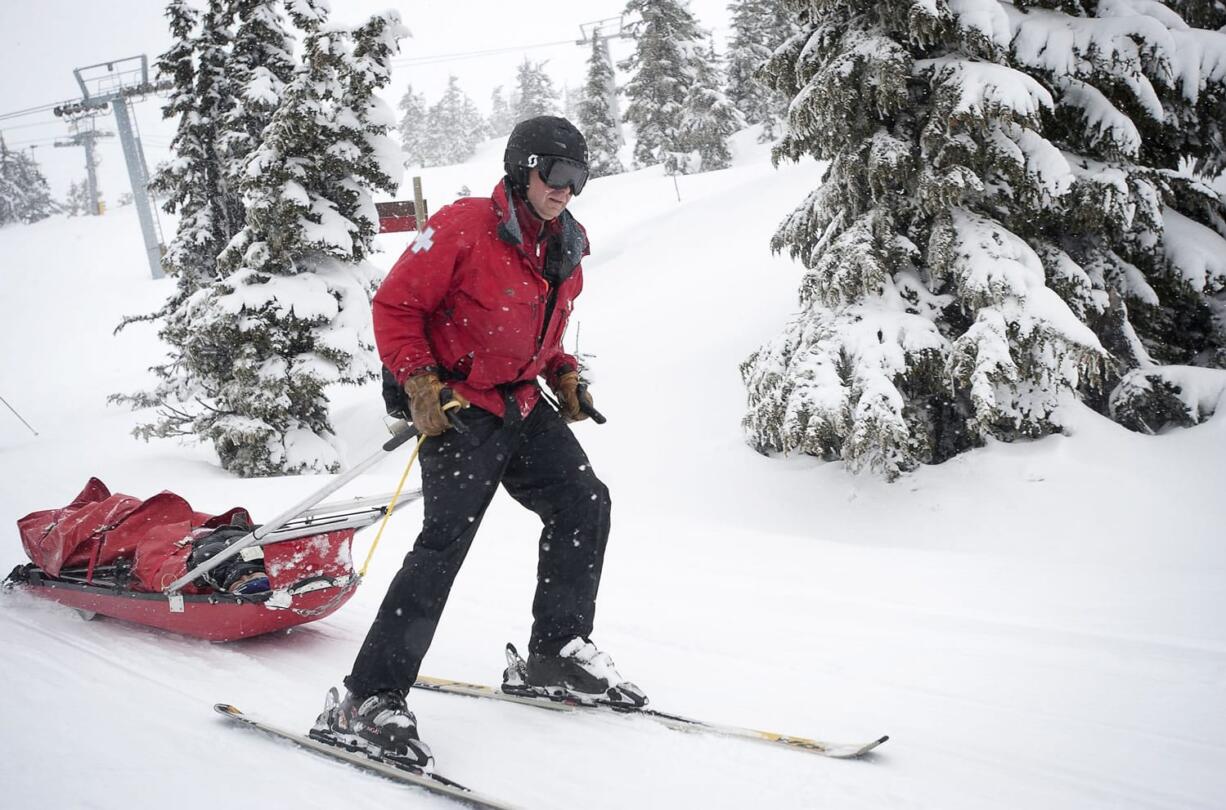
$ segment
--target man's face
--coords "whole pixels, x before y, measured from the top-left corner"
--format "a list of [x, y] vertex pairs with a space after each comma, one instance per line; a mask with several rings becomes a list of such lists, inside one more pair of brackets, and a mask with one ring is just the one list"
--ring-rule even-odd
[[541, 178], [537, 169], [531, 169], [529, 175], [527, 194], [528, 200], [537, 214], [547, 221], [555, 219], [567, 206], [573, 194], [569, 186], [559, 189], [553, 188], [546, 184]]

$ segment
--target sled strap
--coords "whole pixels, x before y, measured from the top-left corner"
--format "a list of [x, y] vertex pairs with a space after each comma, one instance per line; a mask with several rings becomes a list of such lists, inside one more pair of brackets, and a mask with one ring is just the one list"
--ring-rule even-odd
[[89, 558], [86, 575], [86, 581], [89, 585], [93, 583], [93, 576], [96, 565], [99, 559], [104, 540], [104, 536], [100, 535], [95, 538], [94, 548]]
[[[359, 580], [364, 577], [386, 526], [389, 520], [414, 463], [427, 436], [421, 435], [414, 450], [409, 459], [395, 491], [388, 505], [386, 512], [362, 566], [358, 573]], [[454, 428], [459, 432], [467, 432], [467, 428], [458, 420], [455, 414], [449, 412], [460, 407], [459, 401], [451, 400], [443, 404], [443, 410], [448, 416]]]
[[384, 530], [392, 514], [397, 501], [406, 482], [414, 462], [417, 458], [426, 437], [421, 436], [408, 460], [407, 464], [387, 508], [378, 530], [358, 574], [359, 579], [364, 577], [382, 536]]

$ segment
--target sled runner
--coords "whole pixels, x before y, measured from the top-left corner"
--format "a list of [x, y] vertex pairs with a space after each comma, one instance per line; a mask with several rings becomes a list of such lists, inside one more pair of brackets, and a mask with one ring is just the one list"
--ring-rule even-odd
[[[376, 453], [266, 524], [255, 526], [246, 510], [238, 507], [216, 516], [196, 512], [178, 495], [166, 491], [144, 501], [124, 495], [113, 495], [99, 479], [92, 479], [74, 501], [64, 508], [32, 513], [18, 521], [23, 544], [32, 562], [15, 568], [5, 583], [24, 586], [30, 593], [72, 607], [88, 619], [97, 614], [213, 641], [229, 641], [270, 633], [327, 617], [350, 599], [360, 580], [352, 564], [351, 543], [355, 533], [386, 516], [392, 495], [327, 503], [319, 503], [417, 434], [409, 428], [388, 441]], [[400, 503], [420, 498], [420, 491], [402, 494]]]

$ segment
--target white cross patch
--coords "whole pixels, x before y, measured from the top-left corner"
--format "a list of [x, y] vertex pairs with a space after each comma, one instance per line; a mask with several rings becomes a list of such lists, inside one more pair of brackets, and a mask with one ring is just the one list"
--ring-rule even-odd
[[428, 227], [426, 230], [420, 233], [410, 248], [414, 254], [428, 251], [433, 246], [433, 242], [432, 238], [435, 232], [432, 227]]

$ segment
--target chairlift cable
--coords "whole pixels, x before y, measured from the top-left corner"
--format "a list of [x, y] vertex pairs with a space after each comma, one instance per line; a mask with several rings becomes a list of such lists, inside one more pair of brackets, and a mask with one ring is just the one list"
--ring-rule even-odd
[[574, 39], [556, 41], [529, 45], [505, 47], [478, 51], [449, 53], [445, 54], [425, 55], [417, 57], [401, 57], [390, 60], [391, 64], [398, 66], [414, 66], [470, 58], [516, 52], [563, 45], [574, 45]]

